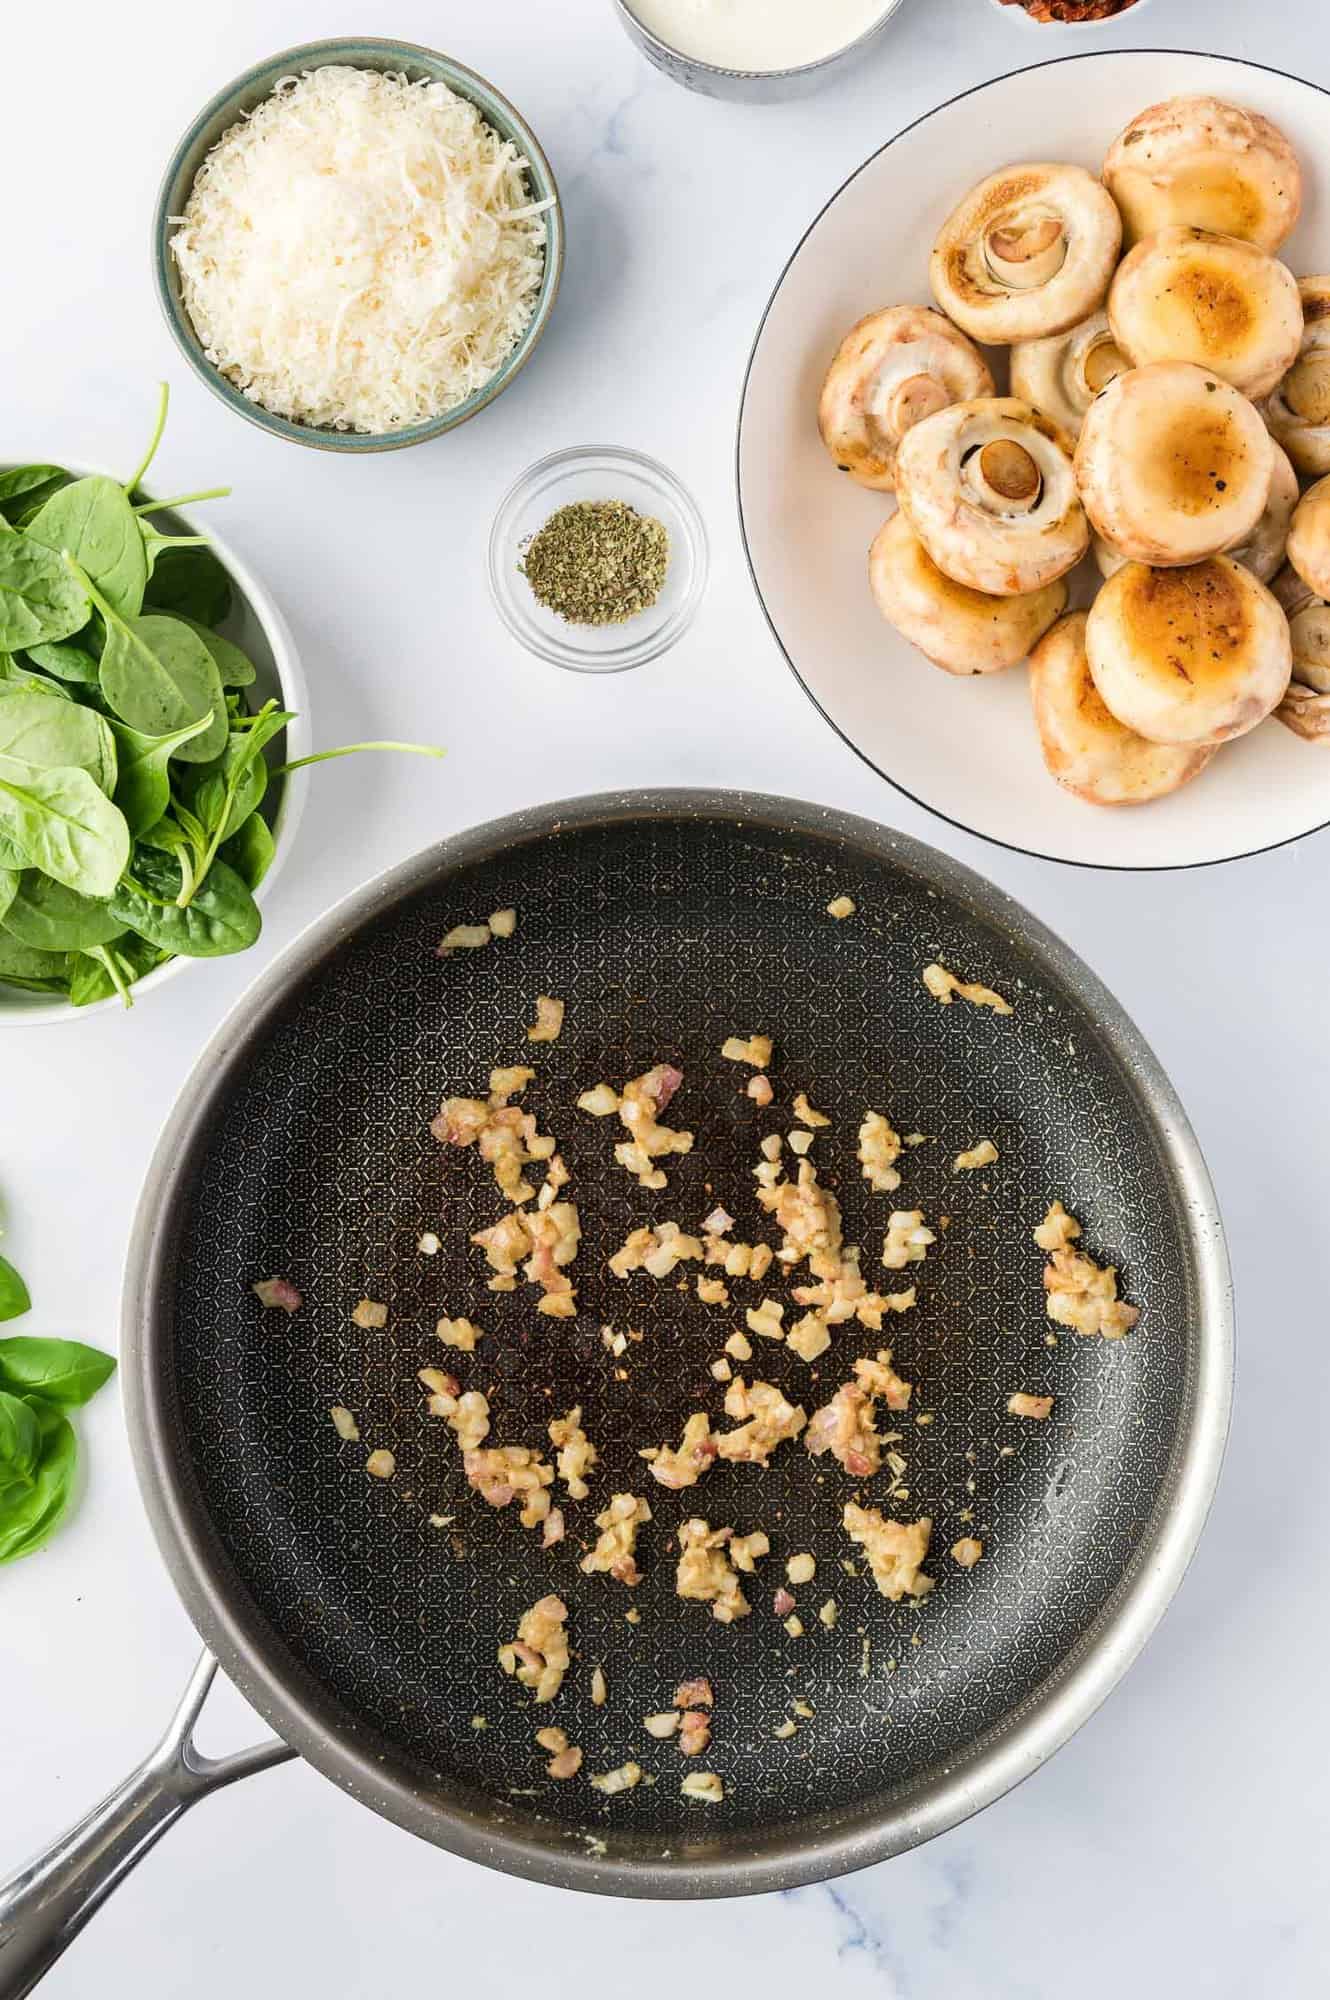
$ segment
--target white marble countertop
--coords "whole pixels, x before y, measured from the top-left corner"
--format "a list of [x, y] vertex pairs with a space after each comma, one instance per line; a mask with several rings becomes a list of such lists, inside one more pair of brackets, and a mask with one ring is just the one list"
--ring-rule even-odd
[[[749, 589], [735, 521], [731, 460], [738, 387], [757, 317], [793, 241], [828, 194], [893, 129], [965, 86], [1067, 47], [976, 0], [910, 0], [863, 72], [797, 107], [741, 110], [690, 98], [637, 59], [604, 1], [216, 0], [209, 7], [68, 0], [6, 12], [0, 166], [6, 254], [0, 323], [4, 457], [36, 451], [118, 462], [139, 443], [161, 374], [176, 394], [157, 479], [168, 489], [231, 481], [219, 524], [276, 589], [304, 654], [318, 739], [410, 735], [448, 742], [446, 765], [359, 759], [323, 770], [255, 952], [182, 977], [130, 1014], [0, 1038], [0, 1172], [12, 1251], [39, 1300], [29, 1328], [116, 1343], [118, 1275], [129, 1219], [155, 1133], [196, 1051], [261, 963], [343, 892], [440, 834], [538, 798], [633, 783], [753, 784], [882, 816], [989, 873], [1064, 934], [1120, 995], [1173, 1075], [1213, 1168], [1230, 1231], [1243, 1339], [1236, 1418], [1224, 1481], [1203, 1545], [1173, 1610], [1124, 1685], [1067, 1749], [1014, 1795], [922, 1851], [842, 1882], [754, 1904], [620, 1906], [513, 1883], [413, 1841], [297, 1763], [204, 1803], [129, 1880], [47, 1982], [51, 2000], [304, 1991], [375, 1997], [481, 1977], [492, 1992], [535, 1977], [548, 2000], [724, 1991], [758, 1980], [778, 1995], [827, 1981], [847, 2000], [1116, 2000], [1117, 1994], [1308, 1997], [1325, 1992], [1330, 1823], [1321, 1690], [1330, 1619], [1320, 1584], [1330, 1256], [1320, 1185], [1330, 1102], [1320, 1010], [1330, 981], [1329, 836], [1218, 871], [1116, 878], [1024, 860], [953, 832], [882, 785], [816, 718], [777, 654]], [[545, 348], [520, 384], [478, 422], [434, 447], [354, 464], [289, 448], [242, 426], [185, 373], [159, 320], [148, 271], [148, 219], [161, 165], [190, 115], [224, 80], [281, 45], [333, 33], [388, 33], [446, 48], [498, 82], [541, 134], [563, 185], [571, 246], [564, 294]], [[79, 1516], [43, 1555], [0, 1574], [0, 1872], [81, 1812], [145, 1750], [173, 1705], [197, 1650], [139, 1508], [119, 1407], [107, 1394], [85, 1413], [91, 1484]], [[646, 671], [599, 683], [544, 668], [509, 643], [491, 611], [482, 567], [487, 526], [501, 490], [539, 452], [583, 441], [634, 444], [667, 459], [695, 491], [714, 541], [711, 591], [686, 643]], [[1103, 46], [1192, 43], [1329, 79], [1319, 0], [1155, 0], [1102, 35]], [[245, 1741], [255, 1718], [226, 1690], [204, 1745]]]

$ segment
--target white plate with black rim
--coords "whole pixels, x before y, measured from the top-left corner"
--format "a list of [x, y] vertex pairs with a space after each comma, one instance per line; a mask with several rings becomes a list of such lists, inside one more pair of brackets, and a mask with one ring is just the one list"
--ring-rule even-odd
[[1309, 83], [1259, 65], [1186, 52], [1133, 50], [1073, 55], [1003, 77], [942, 105], [884, 145], [835, 194], [799, 242], [763, 315], [747, 371], [739, 415], [737, 471], [741, 525], [753, 580], [772, 631], [808, 695], [846, 742], [895, 787], [942, 818], [1000, 844], [1057, 861], [1112, 868], [1173, 868], [1232, 860], [1294, 840], [1330, 824], [1330, 752], [1271, 721], [1221, 752], [1197, 781], [1161, 801], [1131, 808], [1099, 809], [1064, 792], [1046, 773], [1031, 718], [1025, 670], [959, 680], [935, 669], [878, 615], [867, 582], [867, 547], [895, 503], [839, 475], [820, 441], [815, 413], [821, 382], [842, 335], [860, 315], [892, 302], [929, 302], [926, 263], [935, 234], [952, 207], [975, 182], [1005, 164], [1031, 158], [1070, 160], [1098, 170], [1111, 139], [1140, 109], [1175, 94], [1203, 91], [1259, 110], [1280, 125], [1299, 153], [1305, 176], [1303, 217], [1281, 255], [1298, 274], [1330, 270], [1330, 95]]

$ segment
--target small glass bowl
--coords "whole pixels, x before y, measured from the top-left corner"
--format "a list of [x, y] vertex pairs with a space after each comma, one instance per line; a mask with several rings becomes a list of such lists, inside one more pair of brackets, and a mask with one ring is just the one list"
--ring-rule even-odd
[[[569, 448], [540, 459], [524, 473], [505, 496], [494, 519], [489, 548], [489, 576], [494, 603], [507, 629], [535, 655], [569, 670], [588, 673], [616, 673], [640, 666], [669, 650], [691, 623], [706, 586], [709, 560], [707, 538], [700, 513], [690, 495], [667, 468], [643, 454], [617, 447]], [[598, 500], [620, 500], [663, 523], [670, 540], [666, 582], [655, 605], [619, 625], [574, 626], [539, 604], [520, 567], [525, 548], [551, 515], [566, 504]]]

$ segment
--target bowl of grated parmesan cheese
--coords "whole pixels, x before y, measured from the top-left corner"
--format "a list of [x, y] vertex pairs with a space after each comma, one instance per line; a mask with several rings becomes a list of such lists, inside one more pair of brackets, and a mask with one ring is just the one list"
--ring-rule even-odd
[[486, 80], [440, 54], [394, 40], [336, 40], [292, 48], [246, 72], [202, 110], [176, 149], [159, 192], [154, 233], [156, 285], [169, 327], [195, 372], [231, 408], [272, 434], [322, 449], [366, 453], [424, 442], [458, 426], [493, 401], [525, 365], [546, 328], [558, 291], [564, 252], [563, 217], [551, 168], [536, 138], [517, 111]]

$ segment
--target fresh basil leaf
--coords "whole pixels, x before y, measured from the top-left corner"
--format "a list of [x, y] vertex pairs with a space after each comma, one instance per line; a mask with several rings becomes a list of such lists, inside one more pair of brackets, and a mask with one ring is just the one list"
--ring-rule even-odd
[[19, 1317], [30, 1310], [31, 1300], [26, 1284], [20, 1274], [8, 1260], [0, 1255], [0, 1322]]
[[0, 1340], [0, 1386], [18, 1395], [33, 1395], [65, 1407], [85, 1404], [109, 1378], [116, 1368], [115, 1357], [87, 1344], [66, 1339], [14, 1336]]
[[241, 878], [253, 893], [266, 875], [275, 857], [275, 844], [273, 834], [266, 821], [256, 812], [248, 818], [220, 849], [220, 856]]
[[12, 763], [32, 770], [74, 766], [85, 771], [108, 796], [115, 790], [117, 762], [115, 738], [107, 721], [92, 710], [37, 686], [0, 686], [0, 776], [19, 778], [23, 773], [9, 768]]
[[225, 863], [215, 862], [185, 908], [175, 902], [181, 887], [179, 868], [171, 857], [141, 843], [135, 848], [131, 867], [111, 898], [112, 910], [127, 927], [165, 951], [191, 957], [221, 956], [244, 950], [255, 942], [261, 930], [261, 916], [244, 881]]
[[231, 608], [232, 588], [225, 569], [210, 547], [165, 547], [158, 553], [145, 594], [145, 602], [153, 608], [181, 614], [211, 629], [221, 623]]
[[220, 754], [228, 736], [225, 703], [216, 665], [202, 641], [181, 621], [155, 612], [131, 620], [111, 619], [100, 669], [100, 684], [116, 716], [145, 735], [167, 734], [206, 716], [210, 726], [175, 752], [185, 762], [205, 762]]
[[72, 766], [36, 770], [5, 760], [0, 762], [0, 832], [17, 841], [32, 865], [66, 886], [95, 897], [110, 896], [129, 859], [130, 839], [124, 817], [84, 769]]
[[17, 1482], [28, 1487], [33, 1483], [41, 1448], [41, 1434], [36, 1416], [29, 1404], [16, 1395], [0, 1389], [0, 1482]]
[[104, 474], [82, 478], [51, 496], [25, 530], [29, 538], [45, 545], [57, 555], [66, 552], [122, 617], [133, 618], [141, 611], [147, 578], [147, 562], [139, 522], [122, 487]]
[[42, 1433], [41, 1454], [32, 1488], [20, 1496], [10, 1490], [0, 1508], [0, 1564], [34, 1552], [48, 1541], [67, 1513], [74, 1492], [77, 1461], [77, 1444], [72, 1427], [62, 1411], [46, 1406], [36, 1412]]
[[122, 934], [126, 926], [112, 915], [108, 901], [90, 898], [38, 872], [30, 870], [21, 877], [19, 887], [0, 917], [5, 932], [21, 943], [40, 950], [60, 952], [80, 951], [107, 943]]
[[24, 533], [0, 535], [0, 649], [12, 652], [33, 645], [70, 637], [87, 623], [91, 607], [87, 594], [56, 553]]
[[99, 678], [99, 663], [83, 646], [67, 641], [59, 641], [35, 646], [28, 649], [28, 659], [45, 674], [53, 676], [59, 681], [95, 686]]

